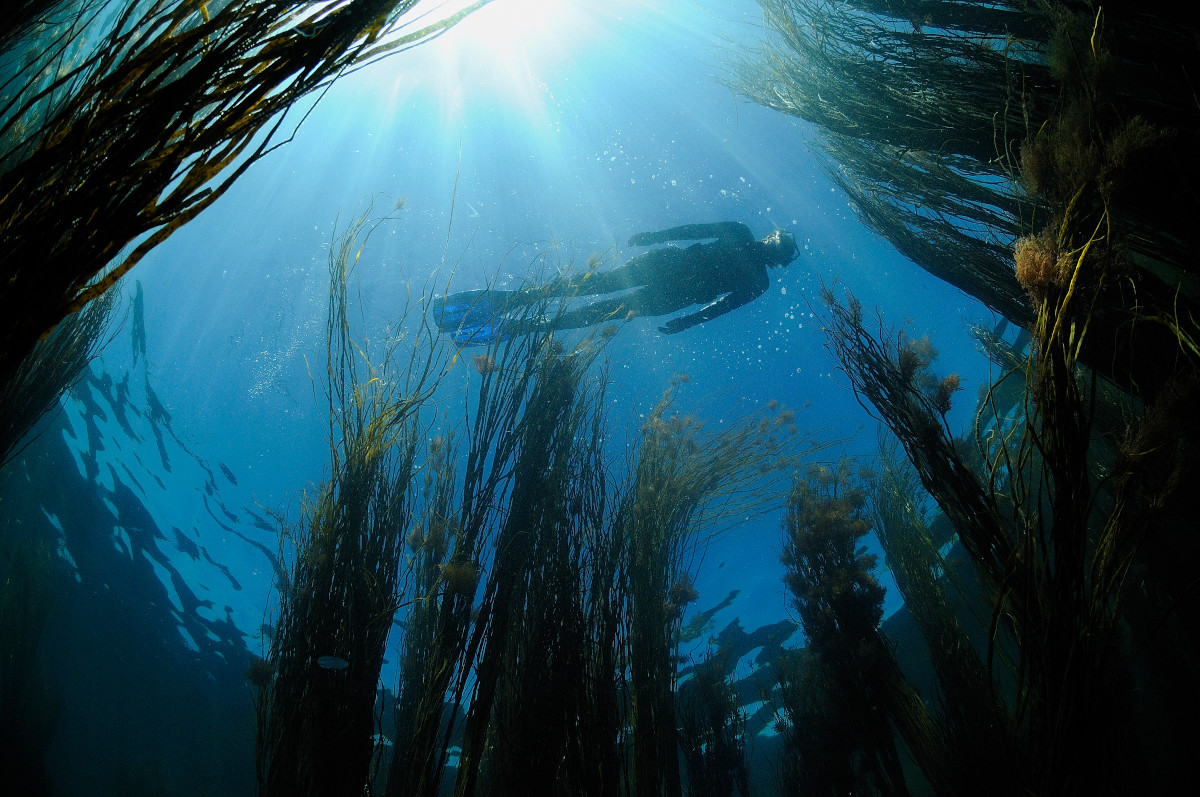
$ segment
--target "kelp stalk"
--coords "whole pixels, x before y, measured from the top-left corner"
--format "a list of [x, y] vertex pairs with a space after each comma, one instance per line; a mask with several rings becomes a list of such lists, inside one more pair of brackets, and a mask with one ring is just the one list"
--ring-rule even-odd
[[347, 280], [370, 231], [364, 215], [343, 232], [330, 254], [330, 298], [326, 398], [328, 402], [331, 478], [303, 500], [301, 519], [287, 534], [293, 548], [280, 559], [291, 562], [287, 583], [281, 586], [282, 605], [268, 660], [275, 674], [259, 691], [258, 778], [262, 794], [311, 795], [361, 793], [369, 781], [376, 721], [374, 711], [386, 640], [404, 591], [403, 553], [412, 516], [415, 461], [420, 439], [419, 410], [431, 395], [441, 373], [434, 335], [423, 322], [418, 328], [408, 362], [402, 360], [406, 334], [390, 339], [376, 364], [369, 362], [370, 352], [352, 339], [347, 310]]

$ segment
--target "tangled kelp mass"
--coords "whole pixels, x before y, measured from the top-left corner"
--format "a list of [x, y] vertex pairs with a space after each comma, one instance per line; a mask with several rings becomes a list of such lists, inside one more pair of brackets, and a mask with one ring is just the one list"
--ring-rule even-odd
[[[728, 524], [776, 506], [800, 445], [792, 412], [774, 404], [710, 432], [697, 419], [672, 412], [686, 377], [678, 376], [638, 432], [640, 443], [622, 469], [610, 461], [603, 443], [612, 432], [604, 412], [607, 371], [596, 362], [611, 335], [559, 340], [549, 324], [530, 324], [533, 333], [498, 342], [469, 365], [477, 384], [461, 431], [431, 413], [434, 391], [458, 357], [437, 344], [425, 319], [394, 325], [399, 334], [373, 365], [367, 345], [352, 338], [346, 312], [348, 270], [364, 247], [365, 220], [343, 232], [331, 254], [328, 399], [333, 479], [305, 500], [299, 525], [288, 525], [281, 560], [293, 563], [280, 589], [279, 622], [267, 659], [252, 670], [259, 709], [259, 783], [263, 793], [290, 794], [358, 790], [373, 782], [387, 794], [438, 794], [450, 776], [456, 793], [682, 793], [674, 719], [675, 663], [684, 608], [698, 597], [692, 585], [696, 558]], [[406, 618], [398, 681], [380, 710], [375, 701], [384, 642], [396, 613]], [[392, 742], [388, 754], [371, 754], [375, 728], [382, 727]], [[527, 309], [531, 319], [555, 312], [541, 302]], [[809, 437], [804, 453], [821, 447]]]
[[[861, 399], [872, 407], [909, 457], [905, 464], [890, 446], [880, 452], [881, 475], [861, 477], [872, 486], [873, 523], [910, 613], [927, 645], [938, 700], [921, 704], [887, 655], [828, 670], [826, 648], [868, 655], [861, 626], [835, 614], [869, 591], [871, 564], [844, 547], [840, 555], [856, 573], [831, 574], [802, 557], [796, 529], [829, 528], [823, 536], [845, 540], [834, 520], [862, 535], [871, 526], [862, 510], [865, 492], [840, 478], [815, 512], [812, 486], [792, 495], [785, 535], [786, 580], [804, 619], [817, 606], [823, 624], [807, 623], [808, 649], [779, 670], [795, 771], [815, 780], [817, 791], [869, 788], [884, 793], [903, 793], [914, 784], [947, 795], [982, 789], [991, 793], [1123, 793], [1140, 783], [1169, 781], [1151, 763], [1144, 722], [1177, 724], [1177, 708], [1158, 696], [1185, 691], [1195, 633], [1177, 626], [1161, 636], [1157, 624], [1169, 622], [1171, 603], [1185, 598], [1162, 562], [1163, 552], [1194, 544], [1180, 535], [1193, 500], [1178, 488], [1195, 477], [1194, 422], [1179, 410], [1195, 381], [1189, 365], [1181, 369], [1161, 400], [1145, 406], [1084, 369], [1071, 355], [1079, 343], [1052, 337], [1057, 324], [1038, 322], [1033, 350], [1021, 371], [1006, 373], [1000, 381], [1023, 378], [1025, 397], [1016, 407], [997, 401], [998, 386], [983, 394], [975, 440], [955, 438], [944, 419], [958, 378], [935, 376], [930, 343], [881, 327], [872, 330], [859, 302], [825, 293], [828, 342]], [[889, 733], [870, 733], [870, 722], [837, 733], [829, 719], [852, 715], [861, 694], [873, 694], [922, 774], [897, 779]], [[920, 507], [931, 497], [971, 564], [951, 563]], [[1038, 318], [1059, 317], [1061, 309], [1041, 304]]]
[[805, 653], [785, 656], [780, 671], [788, 752], [787, 775], [795, 794], [865, 792], [906, 794], [900, 757], [890, 724], [895, 713], [898, 668], [891, 662], [887, 643], [878, 630], [885, 591], [875, 578], [876, 558], [860, 549], [859, 543], [872, 527], [866, 516], [866, 494], [843, 463], [835, 472], [824, 466], [813, 467], [793, 486], [784, 522], [784, 581], [793, 597], [807, 645]]
[[[267, 659], [274, 676], [259, 681], [259, 786], [263, 794], [315, 794], [348, 793], [361, 789], [369, 774], [375, 720], [373, 708], [387, 638], [410, 568], [403, 566], [405, 542], [416, 502], [411, 490], [421, 438], [418, 412], [437, 384], [437, 359], [399, 361], [411, 343], [403, 337], [390, 341], [373, 366], [350, 336], [347, 291], [355, 253], [366, 243], [365, 219], [345, 232], [330, 257], [330, 305], [327, 332], [327, 394], [332, 478], [304, 499], [301, 520], [284, 536], [291, 549], [281, 552], [282, 561], [292, 561], [272, 648]], [[431, 334], [427, 328], [418, 328], [413, 351], [427, 349]]]
[[[978, 405], [975, 440], [956, 439], [945, 419], [961, 379], [933, 374], [930, 344], [871, 322], [856, 298], [824, 291], [828, 343], [858, 394], [902, 445], [913, 470], [889, 453], [875, 495], [877, 529], [908, 606], [930, 648], [941, 698], [932, 714], [936, 734], [915, 733], [899, 711], [890, 718], [934, 792], [1056, 793], [1129, 792], [1145, 782], [1169, 783], [1147, 723], [1179, 727], [1179, 708], [1159, 695], [1187, 693], [1194, 671], [1195, 634], [1170, 620], [1186, 598], [1173, 571], [1163, 567], [1165, 550], [1195, 556], [1191, 499], [1178, 488], [1196, 477], [1196, 424], [1179, 402], [1193, 399], [1197, 385], [1195, 229], [1179, 214], [1194, 210], [1195, 145], [1200, 119], [1186, 82], [1197, 58], [1190, 24], [1176, 25], [1168, 9], [1082, 3], [830, 3], [762, 0], [771, 36], [763, 50], [738, 62], [734, 84], [750, 97], [818, 124], [833, 173], [865, 220], [920, 265], [1028, 328], [1028, 349], [1017, 352], [983, 336], [1002, 374]], [[971, 574], [930, 581], [930, 569], [950, 573], [919, 511], [922, 492], [933, 498], [973, 565]], [[879, 756], [842, 753], [825, 781], [903, 794], [904, 785], [871, 764]], [[950, 610], [949, 586], [963, 607], [976, 602], [975, 617]], [[808, 714], [832, 709], [806, 697]], [[803, 580], [804, 595], [821, 585], [815, 575]]]
[[1030, 326], [1036, 314], [1022, 278], [1045, 272], [1012, 264], [1015, 239], [1058, 226], [1062, 207], [1086, 215], [1101, 203], [1120, 236], [1121, 267], [1109, 276], [1092, 319], [1093, 333], [1082, 353], [1085, 362], [1105, 375], [1145, 380], [1129, 351], [1155, 351], [1171, 343], [1147, 324], [1133, 337], [1124, 326], [1129, 314], [1164, 311], [1195, 317], [1196, 286], [1194, 217], [1198, 117], [1188, 79], [1197, 66], [1192, 24], [1164, 4], [1102, 4], [1032, 0], [1005, 2], [820, 2], [816, 0], [761, 0], [769, 35], [761, 47], [732, 57], [730, 85], [748, 98], [816, 124], [830, 175], [847, 193], [861, 218], [917, 264], [1021, 325]]
[[302, 2], [129, 0], [125, 2], [47, 3], [23, 2], [0, 42], [0, 60], [7, 76], [0, 87], [0, 270], [5, 276], [0, 292], [0, 382], [7, 381], [35, 344], [63, 318], [107, 291], [152, 249], [218, 199], [248, 167], [284, 141], [291, 124], [286, 112], [299, 100], [320, 90], [348, 69], [410, 47], [440, 33], [487, 0], [413, 30], [402, 30], [413, 18], [417, 0], [347, 0], [314, 6]]
[[40, 340], [7, 381], [0, 384], [0, 469], [19, 453], [19, 447], [44, 413], [56, 405], [59, 397], [79, 376], [88, 363], [108, 341], [112, 318], [118, 302], [118, 295], [114, 291], [62, 320], [50, 334]]
[[742, 53], [733, 60], [730, 84], [747, 98], [812, 122], [820, 127], [829, 175], [845, 190], [863, 220], [919, 265], [1016, 321], [1030, 316], [1006, 260], [1004, 241], [1015, 237], [1021, 205], [998, 158], [1021, 139], [1021, 108], [1008, 102], [1011, 91], [1021, 91], [1032, 106], [1054, 91], [1045, 66], [1023, 55], [1037, 24], [1017, 4], [970, 2], [828, 3], [817, 0], [761, 0], [769, 35], [759, 50]]

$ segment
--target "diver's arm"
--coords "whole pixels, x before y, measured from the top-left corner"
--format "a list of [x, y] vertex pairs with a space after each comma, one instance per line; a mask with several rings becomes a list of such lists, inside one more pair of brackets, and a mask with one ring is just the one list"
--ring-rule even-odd
[[693, 313], [671, 319], [658, 329], [664, 334], [674, 334], [682, 331], [725, 314], [748, 303], [764, 293], [766, 289], [756, 289], [727, 293]]
[[715, 238], [742, 243], [750, 243], [756, 240], [750, 228], [739, 222], [719, 222], [715, 223], [683, 225], [656, 232], [644, 232], [636, 234], [629, 239], [628, 246], [646, 246], [674, 241], [694, 240]]

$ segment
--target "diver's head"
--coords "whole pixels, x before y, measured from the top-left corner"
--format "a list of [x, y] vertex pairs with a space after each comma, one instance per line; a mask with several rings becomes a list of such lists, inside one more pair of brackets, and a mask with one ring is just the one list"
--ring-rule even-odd
[[798, 257], [799, 252], [795, 237], [792, 233], [778, 228], [760, 242], [766, 246], [769, 264], [779, 266], [788, 264]]

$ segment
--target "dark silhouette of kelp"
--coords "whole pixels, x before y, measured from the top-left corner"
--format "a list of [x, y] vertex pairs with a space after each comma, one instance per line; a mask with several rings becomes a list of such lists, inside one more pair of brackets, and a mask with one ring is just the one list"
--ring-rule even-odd
[[[476, 682], [466, 714], [456, 794], [510, 794], [530, 791], [584, 793], [601, 786], [604, 776], [613, 777], [594, 755], [615, 730], [616, 719], [607, 667], [615, 628], [606, 614], [606, 587], [613, 575], [597, 569], [612, 541], [603, 524], [603, 417], [605, 377], [587, 374], [601, 348], [587, 339], [568, 350], [544, 331], [530, 336], [519, 346], [505, 346], [496, 358], [496, 368], [517, 367], [524, 375], [524, 406], [511, 438], [513, 445], [505, 514], [493, 537], [494, 550], [468, 650], [480, 647], [474, 674]], [[593, 696], [608, 694], [610, 702], [593, 702]]]
[[688, 680], [681, 682], [676, 700], [679, 719], [680, 748], [686, 764], [687, 793], [696, 797], [720, 797], [737, 794], [745, 797], [750, 794], [749, 776], [745, 759], [746, 753], [747, 719], [738, 702], [738, 696], [729, 681], [730, 665], [727, 652], [717, 651], [694, 667]]
[[436, 356], [414, 356], [428, 351], [434, 333], [427, 326], [420, 329], [409, 360], [404, 359], [409, 340], [390, 340], [382, 352], [374, 352], [351, 337], [347, 297], [349, 276], [371, 228], [362, 216], [341, 235], [330, 254], [330, 305], [327, 335], [326, 399], [328, 404], [331, 478], [303, 499], [300, 520], [288, 528], [280, 560], [288, 564], [281, 608], [267, 663], [258, 677], [258, 781], [262, 794], [313, 795], [358, 793], [369, 783], [376, 721], [374, 708], [386, 641], [410, 575], [403, 556], [415, 498], [410, 490], [422, 437], [419, 410], [432, 394], [442, 371]]
[[782, 442], [794, 415], [771, 401], [762, 415], [749, 416], [715, 433], [707, 433], [695, 417], [669, 414], [675, 394], [684, 381], [680, 377], [675, 382], [642, 427], [642, 442], [616, 520], [628, 547], [628, 657], [632, 740], [633, 794], [681, 794], [675, 726], [674, 686], [676, 677], [674, 652], [678, 646], [684, 598], [692, 599], [689, 584], [693, 557], [706, 545], [707, 535], [700, 535], [697, 520], [703, 516], [708, 524], [740, 520], [773, 503], [791, 461]]
[[[1020, 759], [1015, 747], [1014, 721], [1004, 709], [1001, 686], [1011, 688], [1011, 679], [999, 684], [993, 681], [991, 670], [977, 646], [978, 638], [990, 625], [990, 618], [975, 614], [959, 617], [962, 604], [979, 610], [978, 600], [964, 601], [972, 585], [962, 584], [941, 554], [924, 510], [925, 495], [915, 471], [899, 454], [894, 442], [881, 444], [879, 456], [880, 472], [869, 480], [870, 503], [876, 532], [906, 608], [926, 642], [939, 695], [933, 720], [939, 725], [942, 752], [937, 765], [942, 790], [965, 788], [973, 784], [986, 784], [989, 793], [1004, 794], [1018, 787], [1012, 780]], [[1011, 663], [1011, 649], [995, 651]]]
[[39, 341], [7, 381], [0, 383], [0, 469], [19, 455], [28, 436], [43, 415], [57, 407], [58, 398], [78, 379], [82, 372], [107, 342], [117, 298], [115, 291], [62, 320], [51, 333]]
[[730, 85], [751, 100], [810, 121], [821, 130], [828, 174], [843, 187], [863, 220], [922, 267], [1018, 322], [1030, 318], [1007, 257], [1007, 245], [1016, 236], [1021, 198], [1014, 190], [1000, 156], [1015, 149], [1026, 130], [1022, 113], [1056, 91], [1052, 79], [1027, 37], [1037, 32], [1018, 3], [934, 2], [882, 3], [866, 0], [832, 4], [815, 0], [760, 0], [769, 34], [759, 48], [734, 55]]
[[[868, 333], [861, 308], [852, 298], [843, 304], [827, 291], [829, 345], [845, 368], [855, 390], [899, 439], [923, 488], [953, 524], [983, 583], [989, 610], [986, 651], [974, 650], [947, 609], [943, 590], [929, 575], [941, 562], [926, 534], [905, 510], [921, 498], [893, 462], [875, 495], [880, 531], [900, 586], [931, 649], [941, 693], [936, 736], [910, 735], [896, 717], [892, 718], [931, 785], [941, 794], [978, 788], [983, 771], [994, 793], [1094, 793], [1116, 784], [1132, 784], [1149, 775], [1146, 758], [1129, 755], [1140, 743], [1131, 713], [1146, 682], [1133, 680], [1135, 672], [1150, 665], [1128, 638], [1152, 639], [1158, 674], [1141, 676], [1153, 684], [1177, 683], [1192, 643], [1187, 632], [1167, 643], [1141, 625], [1175, 586], [1156, 583], [1149, 543], [1181, 521], [1175, 490], [1196, 466], [1187, 452], [1196, 428], [1179, 413], [1188, 387], [1171, 388], [1153, 407], [1139, 407], [1083, 369], [1075, 358], [1089, 312], [1085, 304], [1077, 321], [1067, 324], [1066, 286], [1057, 301], [1039, 301], [1039, 320], [1024, 377], [1028, 388], [1022, 406], [1003, 416], [985, 399], [979, 418], [978, 447], [952, 437], [944, 418], [959, 380], [954, 374], [938, 379], [929, 372], [932, 356], [928, 344], [885, 331]], [[1175, 377], [1193, 385], [1189, 367]], [[1128, 588], [1133, 571], [1139, 573], [1138, 589]]]
[[[674, 716], [675, 653], [684, 606], [696, 598], [688, 573], [690, 559], [707, 544], [705, 530], [769, 505], [778, 466], [762, 464], [784, 453], [786, 431], [764, 416], [753, 416], [710, 435], [693, 419], [667, 415], [682, 380], [677, 380], [642, 429], [642, 442], [623, 485], [610, 483], [604, 455], [603, 374], [585, 378], [595, 353], [591, 338], [567, 351], [543, 333], [522, 349], [509, 342], [490, 354], [480, 389], [480, 406], [509, 394], [488, 379], [529, 377], [522, 413], [495, 440], [508, 501], [491, 541], [495, 551], [485, 569], [481, 600], [469, 636], [461, 638], [458, 671], [473, 673], [474, 691], [454, 687], [455, 703], [468, 696], [455, 793], [523, 793], [531, 788], [560, 793], [602, 794], [645, 793], [680, 787]], [[441, 704], [444, 694], [435, 690], [426, 700]]]
[[[916, 692], [904, 679], [879, 628], [885, 591], [873, 574], [877, 559], [858, 544], [871, 529], [863, 477], [854, 475], [846, 462], [834, 468], [813, 465], [794, 485], [783, 522], [785, 580], [807, 640], [803, 651], [790, 651], [776, 662], [781, 690], [786, 757], [783, 763], [784, 792], [799, 794], [908, 794], [901, 755], [894, 735], [893, 723], [907, 742], [932, 737], [928, 716]], [[925, 750], [914, 750], [919, 761]]]
[[[1081, 361], [1137, 395], [1156, 384], [1155, 371], [1170, 364], [1176, 318], [1193, 327], [1200, 288], [1195, 264], [1198, 161], [1194, 156], [1200, 128], [1190, 77], [1200, 66], [1194, 42], [1196, 20], [1165, 3], [1103, 5], [1067, 0], [924, 0], [825, 2], [818, 0], [760, 0], [769, 34], [761, 47], [733, 55], [731, 86], [750, 99], [817, 124], [829, 174], [843, 188], [863, 220], [923, 268], [1029, 329], [1037, 310], [1024, 289], [1031, 271], [1012, 256], [1015, 239], [1056, 225], [1050, 216], [1086, 184], [1074, 212], [1091, 214], [1101, 201], [1110, 222], [1121, 228], [1121, 254], [1099, 291]], [[1155, 318], [1165, 324], [1126, 326], [1130, 314]]]
[[[872, 521], [915, 625], [926, 640], [937, 693], [920, 709], [909, 702], [876, 701], [934, 793], [1114, 794], [1163, 787], [1180, 778], [1195, 669], [1196, 632], [1174, 622], [1197, 608], [1169, 561], [1195, 561], [1195, 498], [1179, 487], [1197, 477], [1196, 421], [1182, 404], [1195, 399], [1200, 335], [1196, 325], [1195, 227], [1181, 211], [1195, 206], [1197, 112], [1185, 77], [1196, 60], [1191, 19], [1169, 31], [1163, 18], [1121, 4], [1099, 8], [1080, 3], [825, 3], [764, 1], [778, 38], [758, 64], [743, 65], [741, 76], [767, 102], [824, 126], [832, 170], [866, 220], [929, 271], [958, 270], [953, 282], [1027, 328], [1018, 347], [981, 333], [1000, 376], [981, 396], [972, 436], [957, 439], [946, 420], [962, 382], [957, 374], [935, 375], [932, 344], [870, 319], [854, 296], [823, 292], [828, 343], [860, 400], [895, 435], [910, 465], [885, 446], [870, 491]], [[858, 685], [838, 693], [822, 664], [828, 642], [819, 636], [780, 665], [784, 702], [800, 699], [802, 722], [787, 726], [800, 762], [792, 776], [817, 779], [816, 788], [903, 789], [882, 763], [891, 757], [881, 726], [863, 722], [849, 733], [838, 723], [875, 684], [893, 684], [881, 695], [905, 694], [890, 657], [835, 671]], [[919, 507], [931, 497], [977, 572], [966, 579], [944, 560]], [[807, 596], [868, 582], [868, 575], [821, 577], [800, 573]], [[832, 623], [836, 644], [870, 659], [850, 624]], [[1042, 25], [990, 48], [1015, 17]], [[942, 82], [965, 66], [978, 84], [958, 89]], [[1167, 209], [1164, 183], [1185, 186]], [[1004, 286], [1007, 306], [985, 282]], [[1150, 188], [1155, 168], [1164, 182]], [[932, 147], [930, 132], [946, 136]]]
[[[332, 254], [328, 384], [332, 479], [304, 501], [301, 521], [288, 527], [282, 561], [290, 562], [271, 650], [248, 674], [258, 690], [260, 789], [270, 793], [332, 793], [371, 788], [408, 795], [546, 792], [601, 795], [683, 793], [674, 697], [680, 627], [685, 607], [696, 599], [693, 567], [713, 535], [778, 503], [802, 439], [812, 451], [821, 446], [795, 429], [793, 413], [773, 403], [711, 429], [671, 410], [687, 377], [677, 376], [638, 432], [624, 467], [610, 459], [606, 368], [596, 362], [611, 334], [554, 333], [552, 325], [529, 324], [530, 333], [495, 342], [469, 360], [430, 334], [427, 320], [385, 347], [380, 360], [350, 337], [346, 307], [348, 265], [361, 249], [368, 223], [360, 219], [340, 238]], [[443, 408], [435, 423], [432, 390], [457, 363], [473, 380], [464, 421], [452, 426]], [[404, 627], [395, 700], [376, 701], [382, 651], [394, 614]], [[687, 703], [694, 716], [730, 711], [729, 697], [709, 689]], [[731, 744], [707, 772], [744, 773], [739, 745]], [[562, 310], [542, 302], [526, 311], [538, 319]], [[390, 750], [374, 744], [383, 728], [390, 730]]]
[[[0, 61], [8, 68], [0, 89], [0, 288], [0, 384], [6, 383], [36, 343], [62, 320], [108, 290], [153, 248], [217, 200], [255, 161], [286, 140], [287, 113], [296, 101], [328, 86], [341, 73], [438, 35], [488, 0], [481, 0], [450, 16], [410, 30], [416, 0], [348, 0], [313, 7], [309, 3], [217, 0], [195, 3], [155, 0], [117, 4], [86, 3], [70, 9], [66, 4], [24, 2], [0, 41]], [[35, 19], [32, 15], [48, 8], [57, 13]]]

